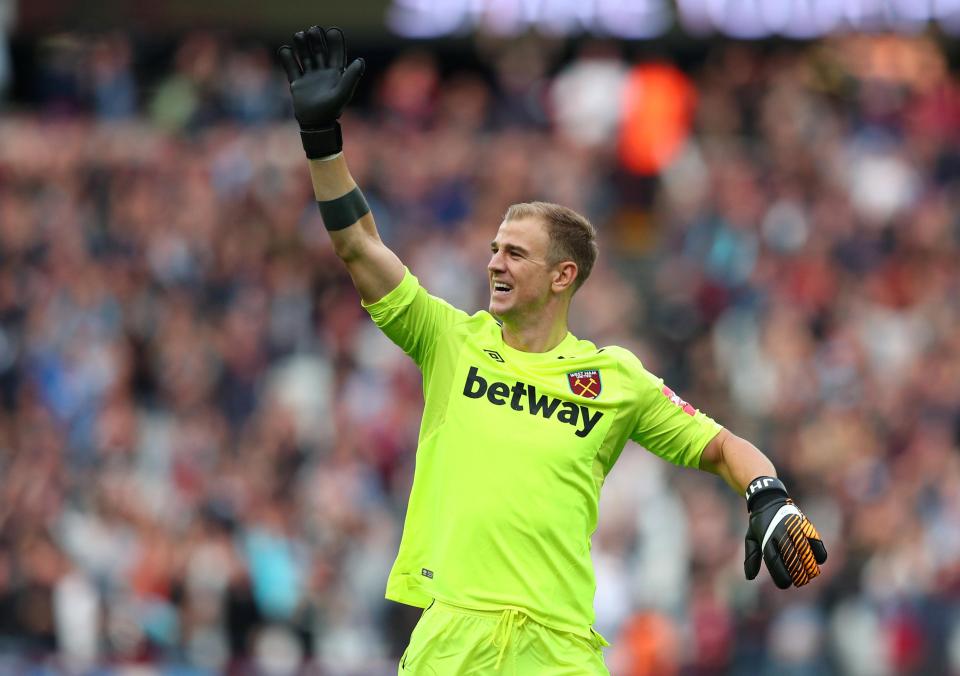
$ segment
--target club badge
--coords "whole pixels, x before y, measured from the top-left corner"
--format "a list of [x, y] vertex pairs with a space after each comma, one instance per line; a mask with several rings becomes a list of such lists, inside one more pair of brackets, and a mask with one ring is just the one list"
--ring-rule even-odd
[[590, 399], [596, 399], [599, 395], [601, 391], [601, 383], [599, 371], [594, 369], [572, 372], [567, 374], [568, 382], [571, 390], [575, 395], [584, 397]]

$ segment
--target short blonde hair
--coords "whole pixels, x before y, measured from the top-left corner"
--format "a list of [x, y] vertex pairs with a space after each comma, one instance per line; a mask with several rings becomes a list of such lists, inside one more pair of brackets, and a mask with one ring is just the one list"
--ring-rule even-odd
[[578, 273], [574, 285], [574, 291], [578, 289], [590, 275], [598, 254], [598, 246], [596, 242], [596, 230], [589, 220], [570, 208], [554, 203], [536, 201], [514, 204], [509, 207], [504, 218], [505, 221], [516, 220], [531, 217], [540, 218], [545, 224], [550, 241], [550, 248], [548, 252], [548, 264], [553, 265], [563, 260], [571, 260], [577, 265]]

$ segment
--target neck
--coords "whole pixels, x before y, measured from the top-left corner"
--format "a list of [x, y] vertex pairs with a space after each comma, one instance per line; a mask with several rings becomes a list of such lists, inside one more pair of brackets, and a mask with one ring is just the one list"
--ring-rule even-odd
[[502, 333], [504, 343], [513, 348], [524, 352], [539, 353], [550, 351], [562, 342], [568, 332], [566, 312], [549, 321], [542, 317], [540, 321], [525, 323], [503, 320]]

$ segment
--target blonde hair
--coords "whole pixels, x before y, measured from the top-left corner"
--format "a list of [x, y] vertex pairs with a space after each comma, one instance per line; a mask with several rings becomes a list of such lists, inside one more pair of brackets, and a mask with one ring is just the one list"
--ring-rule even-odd
[[504, 221], [517, 220], [530, 217], [540, 218], [545, 224], [550, 242], [550, 248], [548, 252], [548, 264], [553, 265], [563, 260], [571, 260], [577, 265], [578, 273], [574, 283], [574, 292], [578, 289], [590, 275], [598, 254], [598, 247], [596, 241], [596, 230], [589, 220], [570, 208], [554, 203], [535, 201], [533, 202], [512, 204], [504, 216]]

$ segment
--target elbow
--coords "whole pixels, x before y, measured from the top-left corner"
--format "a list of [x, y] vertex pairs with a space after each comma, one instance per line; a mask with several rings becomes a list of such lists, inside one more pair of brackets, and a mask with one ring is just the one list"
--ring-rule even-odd
[[331, 239], [335, 255], [345, 263], [349, 264], [355, 262], [361, 258], [367, 249], [367, 243], [364, 238], [355, 232], [340, 231], [331, 234]]
[[338, 243], [334, 240], [333, 245], [334, 253], [340, 260], [347, 264], [355, 261], [360, 257], [359, 247], [353, 244]]
[[699, 469], [715, 474], [720, 474], [725, 464], [724, 449], [724, 443], [732, 434], [725, 428], [719, 431], [703, 450], [699, 465]]

